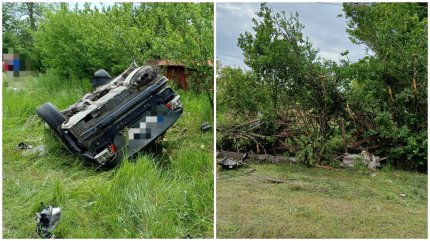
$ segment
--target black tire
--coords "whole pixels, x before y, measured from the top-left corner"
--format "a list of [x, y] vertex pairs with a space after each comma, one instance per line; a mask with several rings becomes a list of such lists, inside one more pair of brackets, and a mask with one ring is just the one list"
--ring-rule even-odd
[[60, 127], [62, 123], [66, 121], [66, 117], [59, 111], [56, 108], [52, 103], [48, 102], [43, 105], [37, 108], [37, 114], [43, 121], [47, 123], [50, 128], [54, 130], [57, 135], [60, 135], [59, 128]]

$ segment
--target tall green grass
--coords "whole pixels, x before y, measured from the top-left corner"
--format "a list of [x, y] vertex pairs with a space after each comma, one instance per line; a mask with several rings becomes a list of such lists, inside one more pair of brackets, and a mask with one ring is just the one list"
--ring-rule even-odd
[[[73, 104], [90, 89], [90, 80], [78, 80], [74, 81], [60, 80], [52, 74], [29, 78], [19, 92], [3, 89], [3, 238], [36, 238], [35, 229], [35, 214], [42, 205], [58, 205], [62, 210], [62, 218], [54, 233], [59, 238], [179, 238], [189, 235], [195, 238], [209, 238], [213, 236], [213, 132], [200, 133], [199, 125], [206, 121], [213, 123], [210, 107], [205, 95], [179, 91], [184, 107], [184, 114], [173, 127], [167, 131], [161, 150], [155, 153], [143, 153], [135, 160], [126, 160], [118, 167], [111, 170], [101, 170], [89, 165], [87, 161], [69, 153], [52, 134], [43, 125], [34, 112], [38, 106], [49, 101], [61, 109]], [[35, 146], [45, 146], [47, 153], [41, 157], [38, 152], [17, 151], [13, 148], [22, 141]]]

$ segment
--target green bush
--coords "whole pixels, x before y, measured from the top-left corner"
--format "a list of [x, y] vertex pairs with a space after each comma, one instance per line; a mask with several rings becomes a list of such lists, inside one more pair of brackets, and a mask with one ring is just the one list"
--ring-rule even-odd
[[104, 68], [113, 75], [117, 75], [125, 69], [134, 58], [140, 65], [150, 59], [165, 59], [190, 65], [204, 64], [213, 59], [213, 3], [119, 3], [107, 8], [95, 9], [86, 4], [82, 10], [77, 8], [70, 10], [66, 4], [62, 4], [60, 9], [46, 12], [45, 18], [35, 35], [35, 47], [39, 50], [42, 63], [47, 69], [56, 70], [60, 76], [81, 78], [91, 76], [96, 69]]
[[264, 113], [266, 116], [274, 112], [271, 104], [271, 100], [268, 94], [268, 90], [266, 85], [258, 82], [255, 75], [249, 71], [244, 71], [240, 68], [224, 67], [218, 67], [217, 88], [217, 106], [230, 112], [232, 112], [243, 117], [249, 117], [253, 118], [257, 117], [258, 113]]

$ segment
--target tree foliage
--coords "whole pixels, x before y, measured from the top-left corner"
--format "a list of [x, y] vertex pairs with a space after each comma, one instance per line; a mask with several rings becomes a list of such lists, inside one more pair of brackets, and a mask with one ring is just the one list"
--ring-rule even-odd
[[253, 72], [227, 66], [223, 67], [219, 67], [220, 63], [218, 64], [217, 83], [217, 97], [217, 108], [227, 109], [237, 115], [243, 117], [256, 116], [260, 113], [268, 114], [267, 102], [270, 102], [269, 93], [269, 89], [264, 83], [257, 81], [257, 78]]
[[117, 3], [112, 6], [104, 6], [99, 9], [87, 3], [81, 8], [77, 6], [71, 10], [67, 4], [62, 4], [58, 10], [46, 12], [46, 21], [42, 22], [39, 30], [35, 34], [36, 46], [41, 54], [42, 62], [46, 68], [54, 69], [64, 76], [89, 77], [96, 69], [104, 68], [114, 75], [120, 73], [134, 58], [138, 63], [143, 63], [150, 59], [163, 59], [195, 66], [207, 65], [207, 61], [213, 59], [213, 4], [209, 3]]
[[242, 49], [245, 58], [244, 62], [252, 68], [258, 80], [264, 82], [269, 86], [273, 109], [277, 112], [281, 106], [280, 100], [282, 91], [292, 90], [287, 94], [294, 94], [297, 86], [301, 84], [297, 80], [302, 79], [305, 74], [312, 66], [312, 62], [315, 60], [317, 51], [313, 49], [311, 43], [303, 37], [302, 30], [304, 26], [298, 22], [298, 14], [292, 14], [288, 17], [285, 12], [277, 13], [273, 13], [272, 9], [263, 3], [260, 9], [256, 14], [258, 18], [253, 18], [254, 28], [253, 26], [254, 33], [248, 32], [241, 34], [238, 40], [238, 46]]
[[380, 3], [364, 4], [344, 3], [344, 8], [349, 27], [348, 31], [353, 42], [365, 44], [375, 54], [349, 66], [350, 78], [353, 82], [353, 87], [348, 94], [348, 101], [355, 112], [366, 117], [370, 127], [365, 129], [368, 135], [378, 136], [388, 142], [384, 146], [384, 151], [393, 160], [393, 164], [411, 169], [427, 169], [427, 118], [428, 40], [427, 3]]

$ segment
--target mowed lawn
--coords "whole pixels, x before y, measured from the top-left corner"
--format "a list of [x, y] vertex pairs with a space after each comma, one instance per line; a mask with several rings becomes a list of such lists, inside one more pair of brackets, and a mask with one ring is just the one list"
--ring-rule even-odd
[[[60, 110], [74, 103], [90, 89], [89, 80], [77, 81], [63, 81], [54, 75], [44, 75], [30, 78], [18, 85], [11, 85], [18, 89], [3, 87], [3, 118], [2, 199], [2, 234], [3, 238], [37, 238], [35, 231], [36, 223], [34, 214], [40, 210], [41, 204], [59, 206], [62, 211], [62, 217], [54, 232], [57, 238], [181, 238], [185, 236], [196, 238], [213, 238], [214, 195], [213, 190], [213, 131], [202, 133], [199, 129], [201, 123], [208, 121], [212, 123], [210, 105], [205, 94], [197, 94], [190, 92], [180, 92], [185, 112], [175, 125], [167, 131], [164, 141], [157, 152], [142, 153], [136, 161], [125, 161], [122, 165], [111, 170], [103, 170], [91, 165], [87, 161], [69, 153], [43, 124], [36, 114], [36, 107], [48, 101], [53, 102]], [[14, 148], [21, 141], [38, 148], [33, 151], [18, 151]]]
[[[427, 175], [409, 172], [385, 170], [373, 173], [364, 168], [333, 170], [328, 170], [317, 168], [308, 168], [300, 165], [280, 164], [248, 164], [245, 168], [234, 170], [217, 170], [217, 238], [423, 238], [427, 238], [428, 215], [427, 210]], [[273, 179], [282, 183], [272, 183]]]

